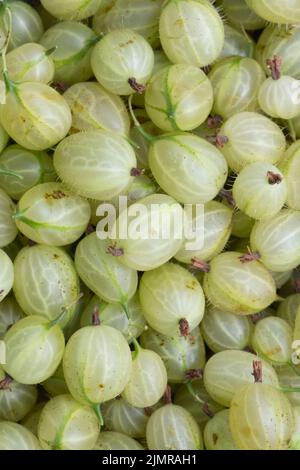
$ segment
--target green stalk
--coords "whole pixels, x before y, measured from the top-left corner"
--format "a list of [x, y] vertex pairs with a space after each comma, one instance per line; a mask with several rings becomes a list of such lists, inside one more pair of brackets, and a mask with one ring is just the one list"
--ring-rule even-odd
[[94, 410], [98, 418], [98, 420], [101, 428], [104, 424], [104, 421], [101, 410], [101, 405], [99, 404], [97, 404], [93, 406], [93, 410]]
[[133, 95], [131, 95], [128, 100], [128, 105], [130, 113], [131, 116], [135, 126], [143, 137], [149, 142], [151, 143], [158, 139], [157, 138], [147, 133], [143, 128], [137, 119], [134, 113], [132, 106], [132, 101]]

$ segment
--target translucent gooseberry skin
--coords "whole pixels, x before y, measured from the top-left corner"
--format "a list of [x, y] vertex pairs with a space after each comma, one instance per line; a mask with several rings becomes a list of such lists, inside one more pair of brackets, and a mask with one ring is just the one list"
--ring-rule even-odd
[[[232, 209], [217, 201], [210, 201], [204, 205], [204, 218], [203, 222], [204, 226], [204, 241], [202, 249], [196, 250], [186, 249], [185, 245], [175, 254], [175, 259], [183, 263], [190, 264], [194, 258], [203, 261], [208, 261], [220, 253], [224, 249], [232, 231], [232, 224], [233, 214]], [[201, 221], [202, 214], [201, 213], [200, 219]]]
[[270, 316], [259, 321], [256, 325], [251, 340], [252, 346], [257, 353], [275, 366], [290, 363], [292, 354], [293, 331], [286, 321], [280, 318], [274, 316]]
[[225, 14], [227, 18], [231, 23], [240, 28], [241, 24], [246, 30], [251, 30], [249, 31], [260, 29], [264, 27], [266, 23], [266, 21], [255, 13], [247, 4], [246, 0], [223, 0], [222, 5]]
[[7, 421], [2, 421], [0, 424], [0, 450], [42, 450], [39, 441], [35, 435], [23, 426], [19, 424]]
[[213, 88], [214, 101], [213, 108], [213, 113], [221, 115], [225, 120], [237, 113], [247, 111], [257, 111], [259, 107], [258, 102], [258, 92], [265, 79], [265, 74], [262, 68], [254, 59], [246, 57], [230, 57], [216, 63], [213, 67], [208, 76]]
[[203, 443], [200, 428], [190, 413], [180, 406], [172, 404], [168, 404], [155, 411], [150, 418], [147, 427], [146, 434], [148, 449], [153, 450], [203, 450]]
[[93, 450], [103, 451], [112, 450], [133, 450], [135, 451], [140, 450], [144, 450], [143, 446], [139, 442], [125, 434], [117, 432], [106, 431], [101, 433], [97, 442]]
[[260, 254], [262, 263], [270, 270], [277, 272], [282, 272], [296, 268], [300, 262], [299, 234], [300, 228], [300, 212], [290, 209], [283, 209], [273, 218], [258, 222], [253, 227], [250, 238], [251, 249]]
[[95, 82], [84, 82], [82, 83], [77, 83], [72, 86], [64, 93], [64, 97], [70, 107], [72, 115], [72, 133], [82, 131], [98, 129], [104, 129], [110, 131], [114, 131], [121, 135], [126, 136], [129, 134], [130, 124], [130, 120], [124, 103], [120, 97], [108, 92], [99, 84]]
[[119, 398], [104, 404], [102, 408], [103, 417], [105, 422], [105, 426], [108, 431], [111, 431], [123, 433], [133, 438], [144, 438], [146, 434], [146, 427], [149, 417], [143, 408], [134, 407], [128, 403], [123, 398]]
[[0, 389], [0, 420], [17, 422], [24, 418], [33, 408], [37, 400], [37, 388], [32, 385], [27, 385], [21, 384], [13, 380], [9, 385], [9, 389]]
[[65, 308], [66, 314], [59, 323], [61, 327], [65, 326], [72, 318], [75, 313], [76, 308], [75, 304], [80, 292], [79, 279], [73, 261], [65, 251], [57, 247], [53, 247], [42, 245], [36, 245], [31, 247], [24, 247], [18, 254], [14, 262], [15, 275], [14, 288], [14, 293], [19, 304], [23, 310], [27, 315], [36, 315], [41, 316], [51, 321], [56, 319]]
[[6, 363], [3, 368], [12, 377], [17, 381], [24, 384], [37, 384], [49, 378], [54, 372], [61, 361], [64, 351], [65, 342], [63, 334], [59, 326], [50, 323], [49, 320], [42, 317], [32, 315], [20, 320], [9, 329], [4, 338], [6, 346]]
[[[286, 201], [288, 192], [288, 187], [287, 180], [278, 168], [270, 164], [262, 162], [257, 162], [245, 166], [238, 175], [233, 185], [232, 192], [237, 207], [249, 217], [258, 220], [271, 218], [280, 212]], [[277, 178], [277, 182], [272, 180], [272, 175]], [[260, 204], [260, 201], [264, 201], [264, 205]]]
[[224, 157], [220, 151], [207, 141], [201, 138], [191, 134], [181, 134], [178, 133], [162, 136], [152, 143], [149, 153], [149, 162], [150, 168], [154, 176], [160, 187], [179, 202], [188, 204], [205, 203], [215, 198], [223, 186], [226, 180], [228, 168]]
[[10, 291], [13, 285], [14, 279], [14, 270], [12, 262], [7, 254], [1, 249], [0, 250], [0, 262], [1, 266], [0, 277], [0, 302], [5, 298]]
[[166, 263], [158, 268], [143, 274], [140, 283], [140, 289], [139, 289], [141, 305], [147, 322], [153, 329], [162, 334], [169, 336], [175, 336], [181, 334], [180, 329], [180, 320], [185, 319], [188, 324], [188, 332], [192, 332], [193, 329], [197, 327], [203, 318], [205, 302], [202, 287], [195, 277], [188, 271], [180, 266], [172, 263]]
[[261, 84], [258, 94], [258, 99], [260, 107], [266, 114], [274, 118], [278, 118], [288, 120], [297, 117], [300, 113], [300, 81], [288, 76], [281, 76], [277, 81], [270, 77]]
[[106, 303], [97, 296], [94, 295], [81, 314], [80, 323], [81, 327], [92, 325], [94, 311], [99, 312], [100, 323], [104, 325], [110, 326], [120, 331], [128, 342], [131, 343], [133, 339], [139, 337], [144, 330], [146, 325], [146, 323], [140, 303], [138, 292], [128, 300], [127, 307], [129, 315], [129, 320], [127, 317], [124, 308], [121, 304], [113, 303]]
[[282, 301], [279, 304], [277, 310], [277, 315], [282, 319], [286, 321], [290, 326], [290, 327], [294, 329], [295, 325], [295, 321], [297, 314], [300, 309], [300, 293], [295, 293], [297, 294], [292, 294], [287, 297]]
[[0, 246], [1, 248], [5, 247], [15, 240], [18, 232], [15, 222], [12, 217], [15, 211], [15, 205], [11, 199], [4, 190], [0, 189]]
[[42, 386], [51, 397], [53, 397], [67, 394], [70, 392], [69, 391], [66, 384], [63, 371], [62, 363], [61, 362], [59, 366], [56, 370], [51, 377], [49, 377], [46, 381], [42, 382]]
[[224, 407], [212, 399], [206, 390], [203, 383], [202, 379], [193, 381], [193, 388], [197, 396], [201, 400], [203, 404], [202, 406], [196, 398], [192, 396], [186, 384], [182, 384], [175, 392], [174, 403], [182, 407], [191, 414], [199, 425], [202, 430], [206, 423], [211, 419], [211, 415], [214, 415]]
[[164, 68], [159, 71], [152, 77], [147, 86], [145, 96], [145, 108], [149, 116], [156, 126], [165, 131], [186, 131], [194, 129], [202, 124], [206, 119], [210, 113], [213, 103], [213, 91], [209, 80], [202, 70], [190, 65], [182, 64], [177, 64]]
[[77, 246], [75, 256], [75, 263], [77, 271], [83, 281], [94, 293], [108, 302], [126, 304], [129, 299], [135, 294], [138, 282], [137, 271], [121, 264], [118, 258], [109, 253], [109, 248], [112, 243], [108, 240], [100, 240], [95, 232], [82, 239]]
[[79, 133], [69, 136], [58, 145], [54, 154], [54, 166], [59, 176], [66, 185], [81, 196], [99, 200], [107, 200], [117, 195], [127, 188], [132, 181], [131, 170], [136, 167], [136, 158], [133, 150], [129, 143], [122, 137], [115, 133], [104, 130], [96, 130], [92, 131], [88, 131], [83, 134]]
[[228, 312], [212, 307], [207, 307], [204, 317], [201, 323], [201, 331], [205, 342], [212, 351], [216, 353], [227, 349], [234, 350], [232, 349], [242, 350], [250, 344], [250, 340], [252, 329], [248, 318]]
[[207, 423], [204, 429], [204, 434], [203, 434], [205, 446], [206, 450], [239, 450], [235, 443], [233, 439], [229, 424], [229, 410], [225, 409], [227, 410], [222, 410], [215, 414]]
[[42, 6], [52, 15], [57, 18], [61, 20], [68, 20], [79, 21], [89, 17], [95, 14], [101, 5], [101, 0], [64, 0], [63, 3], [58, 0], [41, 0]]
[[140, 34], [152, 45], [156, 45], [158, 42], [158, 29], [159, 17], [163, 0], [159, 0], [155, 1], [151, 0], [117, 0], [114, 2], [110, 2], [106, 8], [100, 8], [93, 17], [93, 28], [97, 34], [106, 33], [115, 29], [128, 28]]
[[11, 198], [18, 200], [22, 197], [25, 192], [38, 184], [54, 181], [57, 177], [53, 165], [51, 157], [46, 152], [32, 151], [26, 149], [16, 144], [12, 144], [5, 148], [0, 157], [0, 166], [5, 170], [12, 171], [19, 175], [22, 179], [0, 174], [0, 185]]
[[43, 409], [41, 414], [38, 426], [38, 435], [41, 445], [44, 450], [92, 450], [98, 438], [100, 429], [98, 419], [94, 410], [77, 402], [69, 395], [60, 395], [50, 400]]
[[102, 38], [100, 42], [94, 47], [91, 58], [91, 63], [92, 69], [97, 80], [103, 87], [112, 93], [119, 95], [129, 95], [134, 93], [135, 91], [129, 83], [129, 79], [133, 79], [140, 85], [145, 86], [151, 75], [154, 64], [154, 54], [152, 49], [148, 42], [140, 35], [129, 29], [121, 29], [112, 31]]
[[254, 54], [255, 44], [253, 40], [247, 35], [239, 31], [239, 29], [232, 26], [228, 24], [224, 24], [224, 28], [225, 36], [223, 49], [219, 56], [219, 60], [234, 56], [248, 57], [252, 58]]
[[289, 445], [289, 449], [294, 450], [299, 450], [300, 448], [300, 407], [296, 406], [298, 407], [293, 407], [294, 425], [294, 429]]
[[44, 150], [55, 145], [66, 136], [71, 126], [72, 119], [70, 109], [63, 97], [56, 91], [44, 83], [30, 82], [26, 82], [13, 86], [6, 96], [6, 103], [0, 106], [0, 116], [1, 122], [6, 131], [15, 142], [24, 147], [31, 150]]
[[94, 406], [114, 398], [122, 392], [129, 378], [132, 366], [132, 362], [130, 348], [120, 332], [108, 326], [91, 326], [82, 328], [75, 332], [68, 341], [63, 359], [63, 369], [66, 382], [71, 394], [75, 400], [81, 403]]
[[185, 63], [199, 67], [203, 67], [215, 61], [222, 50], [224, 42], [224, 30], [222, 21], [216, 9], [208, 2], [204, 0], [199, 1], [181, 0], [177, 2], [166, 2], [161, 13], [159, 26], [160, 40], [164, 51], [172, 63]]
[[199, 328], [195, 328], [187, 337], [177, 336], [172, 337], [163, 335], [150, 328], [141, 334], [140, 341], [142, 347], [155, 351], [162, 359], [166, 367], [169, 383], [182, 383], [186, 378], [186, 372], [191, 369], [203, 369], [205, 362], [205, 346]]
[[203, 287], [207, 298], [217, 308], [240, 315], [247, 315], [259, 312], [266, 308], [276, 300], [276, 288], [275, 283], [271, 275], [263, 265], [258, 261], [254, 261], [243, 263], [240, 258], [244, 255], [242, 253], [234, 252], [227, 252], [219, 255], [212, 260], [210, 264], [210, 273], [205, 273]]
[[154, 405], [162, 398], [167, 386], [167, 372], [164, 363], [159, 355], [153, 351], [146, 349], [144, 349], [139, 346], [137, 350], [132, 353], [132, 368], [128, 378], [128, 380], [122, 393], [122, 397], [131, 405], [140, 408], [150, 407]]
[[300, 200], [298, 188], [298, 179], [300, 175], [300, 141], [298, 140], [291, 145], [287, 150], [279, 167], [283, 173], [287, 182], [287, 197], [286, 202], [288, 207], [296, 210], [300, 210]]
[[29, 414], [27, 414], [23, 420], [19, 423], [23, 426], [35, 436], [37, 437], [37, 429], [40, 416], [42, 409], [43, 408], [45, 404], [44, 402], [41, 402], [35, 406], [31, 411]]
[[[296, 389], [300, 386], [300, 382], [298, 373], [297, 369], [293, 370], [290, 365], [282, 365], [284, 366], [277, 367], [276, 370], [278, 376], [279, 382], [282, 387], [296, 388]], [[300, 400], [299, 393], [296, 391], [287, 394], [287, 398], [293, 407], [300, 406]]]
[[2, 340], [4, 337], [6, 332], [10, 327], [24, 316], [24, 313], [20, 307], [17, 303], [13, 296], [10, 295], [3, 300], [0, 304], [0, 339]]
[[48, 29], [41, 38], [40, 43], [47, 49], [56, 48], [51, 56], [53, 60], [55, 68], [55, 80], [71, 85], [78, 82], [83, 82], [91, 78], [93, 74], [90, 62], [93, 47], [98, 40], [96, 34], [87, 26], [81, 23], [73, 21], [65, 21], [57, 24]]
[[49, 83], [53, 80], [55, 71], [54, 64], [51, 55], [48, 54], [46, 50], [42, 45], [34, 43], [26, 43], [14, 49], [6, 55], [6, 59], [9, 78], [13, 81], [18, 82], [23, 82], [27, 81], [34, 82]]
[[264, 19], [273, 23], [284, 24], [295, 24], [300, 22], [300, 8], [299, 3], [295, 0], [288, 0], [283, 3], [279, 0], [246, 0], [247, 5], [258, 15]]
[[299, 51], [300, 33], [299, 29], [296, 25], [287, 27], [284, 25], [281, 26], [269, 24], [263, 31], [259, 38], [256, 46], [255, 55], [256, 60], [258, 61], [265, 71], [266, 75], [271, 75], [271, 72], [267, 65], [266, 61], [276, 55], [282, 59], [281, 74], [298, 79], [300, 74], [299, 59]]
[[9, 136], [2, 125], [0, 123], [0, 152], [2, 153], [3, 151], [6, 147], [8, 143], [10, 138]]
[[33, 42], [38, 42], [43, 34], [44, 29], [42, 21], [40, 16], [34, 8], [27, 4], [22, 1], [14, 1], [10, 3], [9, 8], [11, 12], [12, 20], [11, 36], [9, 43], [8, 50], [12, 50], [26, 43]]
[[[230, 350], [226, 350], [213, 355], [206, 364], [204, 371], [204, 385], [212, 399], [224, 406], [229, 407], [231, 403], [235, 393], [245, 385], [253, 383], [253, 361], [258, 360], [258, 356], [244, 351]], [[261, 359], [264, 373], [264, 383], [269, 385], [275, 388], [279, 385], [276, 373], [272, 366], [265, 361]]]
[[282, 450], [287, 449], [294, 427], [294, 419], [291, 405], [285, 395], [274, 387], [266, 383], [247, 384], [241, 389], [237, 391], [232, 401], [229, 414], [230, 428], [234, 439], [237, 445], [240, 450]]
[[38, 243], [54, 246], [63, 246], [74, 242], [79, 239], [87, 227], [90, 217], [90, 207], [88, 202], [76, 194], [68, 190], [65, 186], [60, 183], [43, 183], [32, 188], [23, 195], [18, 204], [18, 209], [15, 215], [16, 224], [19, 230], [30, 239]]
[[234, 172], [238, 173], [245, 165], [259, 161], [272, 164], [279, 162], [286, 148], [286, 141], [283, 133], [278, 125], [263, 115], [253, 112], [242, 112], [230, 117], [221, 127], [220, 134], [227, 137], [228, 141], [222, 146], [221, 150], [226, 159], [229, 166]]
[[[125, 222], [120, 214], [116, 224], [116, 235], [110, 237], [112, 242], [118, 248], [124, 252], [118, 259], [128, 267], [141, 271], [148, 271], [156, 268], [167, 262], [174, 256], [181, 246], [182, 242], [182, 233], [178, 233], [178, 220], [182, 220], [183, 216], [183, 211], [181, 206], [172, 198], [164, 194], [153, 194], [142, 199], [130, 207], [133, 215], [137, 210], [137, 215], [129, 218], [129, 222], [134, 227], [147, 227], [151, 229], [148, 233], [146, 239], [132, 237], [129, 232], [126, 239], [120, 236], [120, 232], [124, 229]], [[163, 236], [161, 226], [157, 226], [154, 220], [165, 220], [170, 221], [170, 231], [168, 237]], [[144, 207], [143, 213], [139, 212], [139, 204]], [[151, 237], [151, 230], [155, 236]]]

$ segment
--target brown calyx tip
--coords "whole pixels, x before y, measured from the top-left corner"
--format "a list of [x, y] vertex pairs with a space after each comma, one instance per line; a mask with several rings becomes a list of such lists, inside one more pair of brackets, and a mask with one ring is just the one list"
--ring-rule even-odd
[[219, 128], [220, 124], [221, 126], [223, 122], [223, 117], [217, 114], [213, 116], [210, 116], [207, 120], [207, 127], [211, 129], [214, 129]]
[[233, 197], [232, 192], [231, 190], [227, 190], [223, 188], [219, 193], [219, 197], [226, 200], [230, 206], [234, 209], [236, 208], [236, 203]]
[[207, 402], [202, 406], [202, 410], [209, 418], [213, 418], [215, 414], [214, 413], [210, 408], [208, 403]]
[[300, 293], [300, 279], [296, 279], [294, 282], [294, 286], [295, 290], [296, 293]]
[[252, 374], [254, 378], [255, 383], [262, 383], [262, 363], [263, 362], [254, 360], [253, 363], [253, 370]]
[[210, 266], [207, 262], [200, 260], [196, 258], [192, 258], [191, 262], [191, 266], [196, 269], [207, 273], [210, 272]]
[[133, 168], [132, 167], [130, 174], [130, 175], [134, 177], [138, 177], [144, 175], [145, 171], [145, 169]]
[[201, 369], [190, 369], [185, 372], [185, 379], [188, 381], [199, 379], [202, 379], [203, 377], [203, 370]]
[[0, 289], [0, 294], [1, 296], [4, 292], [4, 289]]
[[181, 336], [187, 337], [188, 336], [190, 332], [189, 329], [189, 325], [188, 321], [184, 318], [182, 318], [179, 322], [179, 329]]
[[254, 325], [258, 323], [259, 321], [263, 319], [267, 316], [267, 312], [263, 311], [262, 311], [255, 314], [250, 315], [250, 319], [251, 321]]
[[207, 65], [201, 68], [201, 69], [206, 75], [211, 71], [212, 67], [211, 65]]
[[167, 387], [164, 393], [163, 398], [163, 402], [166, 404], [171, 404], [172, 402], [172, 391], [170, 386], [168, 384]]
[[0, 390], [11, 390], [11, 384], [13, 381], [13, 380], [10, 376], [6, 374], [5, 378], [1, 381], [0, 382]]
[[152, 407], [146, 407], [145, 406], [144, 411], [145, 416], [149, 417], [153, 414], [153, 410], [154, 411]]
[[45, 199], [52, 199], [57, 200], [62, 199], [66, 197], [67, 197], [66, 193], [60, 190], [56, 190], [51, 193], [46, 193], [45, 195]]
[[259, 260], [261, 257], [260, 253], [256, 252], [249, 252], [239, 257], [240, 261], [244, 264], [250, 262]]
[[93, 326], [97, 326], [101, 324], [100, 319], [100, 312], [98, 307], [96, 307], [98, 306], [94, 307], [92, 315], [92, 324]]
[[61, 94], [63, 94], [69, 87], [68, 85], [63, 82], [59, 81], [54, 81], [56, 82], [52, 82], [51, 87]]
[[133, 90], [139, 94], [143, 94], [145, 92], [146, 88], [146, 86], [142, 84], [139, 84], [135, 78], [133, 77], [132, 77], [128, 79], [128, 82], [130, 86]]
[[271, 72], [272, 79], [275, 80], [279, 80], [281, 76], [281, 72], [282, 60], [279, 56], [275, 55], [274, 55], [272, 59], [268, 59], [266, 62], [267, 66]]
[[95, 232], [96, 228], [93, 224], [89, 224], [87, 227], [86, 231], [86, 235], [88, 235], [94, 232]]
[[282, 182], [283, 178], [280, 174], [277, 174], [271, 171], [268, 171], [267, 174], [267, 179], [269, 184], [271, 185], [280, 184]]
[[119, 257], [123, 255], [124, 255], [124, 250], [121, 248], [116, 247], [115, 245], [112, 245], [107, 248], [106, 253], [113, 255], [111, 256]]
[[223, 135], [220, 133], [220, 129], [217, 129], [216, 136], [215, 134], [214, 141], [215, 145], [219, 148], [223, 148], [225, 144], [227, 144], [229, 142], [229, 138], [227, 136]]

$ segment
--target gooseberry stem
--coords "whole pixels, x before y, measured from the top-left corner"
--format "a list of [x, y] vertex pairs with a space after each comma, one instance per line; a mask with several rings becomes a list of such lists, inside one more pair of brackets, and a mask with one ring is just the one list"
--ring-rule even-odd
[[61, 312], [58, 316], [58, 317], [53, 320], [50, 323], [49, 321], [50, 327], [52, 327], [56, 325], [62, 320], [68, 312], [71, 307], [79, 302], [79, 300], [85, 295], [82, 293], [80, 293], [77, 298], [68, 304], [68, 305], [63, 307]]
[[296, 375], [300, 376], [300, 372], [299, 368], [297, 368], [295, 364], [294, 365], [291, 361], [289, 362], [288, 363], [288, 364], [293, 371], [294, 371]]
[[132, 101], [133, 95], [131, 95], [128, 100], [128, 105], [130, 114], [135, 126], [143, 137], [148, 141], [151, 143], [152, 142], [157, 139], [155, 138], [157, 137], [152, 136], [145, 131], [137, 119], [134, 113], [132, 106]]
[[191, 382], [189, 382], [185, 384], [190, 394], [198, 403], [202, 405], [202, 410], [208, 417], [212, 418], [214, 415], [213, 411], [210, 408], [208, 403], [201, 399], [195, 391]]
[[101, 410], [101, 405], [99, 404], [97, 404], [93, 406], [93, 410], [94, 410], [98, 418], [98, 420], [101, 428], [104, 424], [104, 421]]
[[125, 313], [128, 320], [130, 320], [130, 314], [128, 304], [129, 303], [125, 302], [122, 304], [121, 305]]
[[292, 120], [287, 120], [287, 122], [289, 130], [289, 134], [291, 138], [293, 141], [294, 143], [297, 139], [296, 133], [295, 129], [294, 124]]

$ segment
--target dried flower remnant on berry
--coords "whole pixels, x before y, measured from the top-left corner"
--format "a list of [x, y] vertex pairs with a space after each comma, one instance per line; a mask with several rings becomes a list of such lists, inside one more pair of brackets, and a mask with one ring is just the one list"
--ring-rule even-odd
[[259, 260], [261, 257], [260, 253], [256, 252], [249, 252], [239, 257], [240, 261], [244, 264], [250, 262]]
[[184, 318], [182, 318], [179, 322], [179, 329], [181, 336], [185, 336], [184, 337], [188, 336], [190, 332], [189, 329], [189, 325], [188, 321]]
[[119, 248], [113, 245], [108, 247], [106, 252], [109, 254], [113, 255], [111, 256], [119, 257], [124, 255], [124, 250], [121, 248]]
[[128, 82], [130, 86], [133, 90], [139, 94], [143, 94], [145, 92], [146, 88], [146, 86], [142, 84], [139, 84], [135, 78], [133, 77], [132, 77], [128, 79]]
[[164, 393], [163, 398], [163, 402], [166, 404], [171, 404], [172, 402], [172, 390], [170, 386], [168, 385]]
[[194, 258], [190, 261], [192, 261], [191, 265], [193, 268], [207, 273], [210, 272], [210, 266], [207, 262], [200, 260], [196, 258]]
[[273, 80], [279, 80], [281, 76], [281, 71], [280, 71], [282, 63], [282, 59], [276, 55], [274, 55], [272, 59], [268, 59], [267, 62], [266, 60], [267, 66], [271, 72], [271, 77], [272, 75]]
[[260, 361], [253, 361], [253, 370], [252, 374], [254, 378], [255, 383], [262, 383], [262, 362]]
[[271, 185], [280, 184], [282, 182], [283, 178], [280, 174], [277, 174], [271, 171], [268, 171], [267, 175], [268, 183]]

